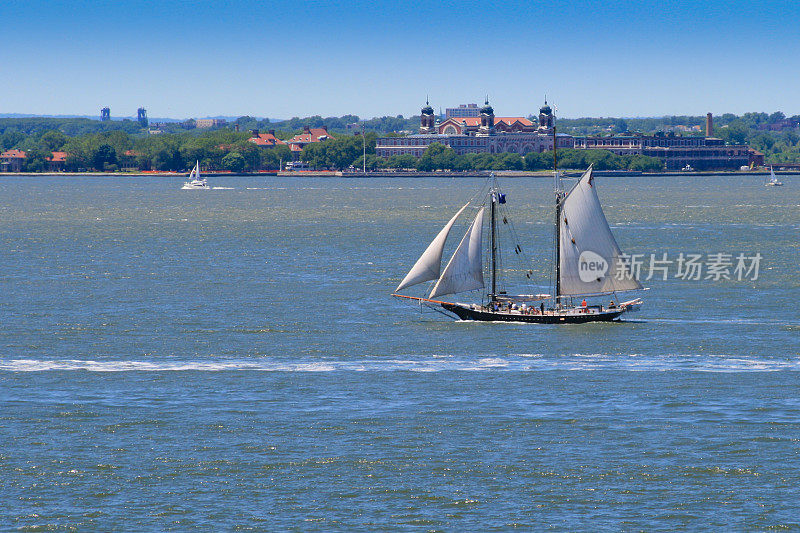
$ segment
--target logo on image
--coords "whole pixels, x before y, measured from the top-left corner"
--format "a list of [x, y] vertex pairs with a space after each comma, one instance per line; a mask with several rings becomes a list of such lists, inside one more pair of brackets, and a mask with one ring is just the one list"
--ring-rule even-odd
[[596, 282], [602, 281], [609, 268], [608, 262], [603, 257], [596, 253], [588, 250], [582, 252], [578, 259], [578, 272], [580, 280], [585, 283]]

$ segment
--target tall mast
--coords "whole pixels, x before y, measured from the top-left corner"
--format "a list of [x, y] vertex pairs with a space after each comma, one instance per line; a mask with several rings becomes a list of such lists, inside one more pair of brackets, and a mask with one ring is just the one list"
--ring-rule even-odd
[[493, 187], [491, 194], [491, 205], [490, 209], [491, 229], [491, 300], [494, 300], [496, 295], [496, 255], [497, 251], [496, 240], [496, 195], [497, 197], [496, 189]]
[[560, 276], [560, 229], [561, 207], [561, 190], [557, 167], [557, 158], [556, 154], [557, 146], [556, 128], [553, 116], [553, 159], [554, 169], [555, 191], [556, 202], [555, 219], [555, 305], [558, 307], [561, 289]]

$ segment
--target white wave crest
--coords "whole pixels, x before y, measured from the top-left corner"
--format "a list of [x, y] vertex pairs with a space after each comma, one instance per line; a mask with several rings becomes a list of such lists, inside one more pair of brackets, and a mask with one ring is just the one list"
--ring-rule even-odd
[[143, 361], [23, 359], [0, 359], [0, 372], [88, 371], [93, 372], [221, 372], [244, 371], [283, 372], [395, 372], [484, 371], [502, 372], [513, 371], [599, 371], [608, 370], [637, 372], [648, 371], [737, 372], [800, 371], [800, 358], [777, 357], [773, 358], [718, 355], [667, 354], [661, 355], [584, 353], [544, 355], [540, 353], [507, 354], [502, 358], [495, 356], [460, 357], [449, 355], [430, 355], [400, 359], [376, 358], [354, 358], [346, 360], [300, 361], [279, 361], [266, 359], [229, 360], [209, 361], [193, 360]]

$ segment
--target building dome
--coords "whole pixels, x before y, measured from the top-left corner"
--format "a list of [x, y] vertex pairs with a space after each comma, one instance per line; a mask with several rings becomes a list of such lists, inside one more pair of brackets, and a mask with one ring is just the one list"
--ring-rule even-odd
[[483, 114], [488, 115], [492, 115], [494, 114], [493, 109], [486, 98], [485, 105], [481, 108], [480, 113]]
[[426, 97], [426, 105], [421, 110], [421, 115], [426, 116], [432, 116], [435, 114], [434, 109], [429, 105], [429, 101]]
[[551, 115], [552, 113], [551, 107], [548, 105], [546, 101], [545, 100], [545, 104], [540, 108], [540, 114]]

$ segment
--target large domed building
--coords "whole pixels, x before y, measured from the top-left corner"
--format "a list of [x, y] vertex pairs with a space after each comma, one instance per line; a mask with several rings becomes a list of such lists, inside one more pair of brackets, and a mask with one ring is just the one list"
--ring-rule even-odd
[[553, 150], [554, 136], [558, 149], [567, 148], [605, 150], [618, 155], [643, 155], [662, 159], [667, 170], [678, 170], [688, 165], [699, 170], [736, 169], [748, 164], [763, 164], [763, 155], [745, 145], [726, 145], [722, 139], [710, 137], [649, 135], [634, 134], [586, 136], [574, 137], [564, 134], [554, 135], [555, 121], [554, 109], [546, 101], [539, 109], [538, 124], [525, 117], [507, 117], [497, 116], [487, 97], [484, 106], [479, 109], [476, 104], [462, 105], [453, 109], [469, 111], [469, 115], [450, 116], [440, 122], [428, 101], [422, 109], [420, 133], [403, 137], [381, 137], [377, 138], [376, 155], [383, 157], [406, 154], [420, 157], [431, 144], [438, 143], [453, 149], [459, 155], [470, 153], [514, 153], [522, 155]]
[[[483, 106], [478, 111], [477, 116], [454, 116], [438, 122], [433, 108], [427, 100], [420, 113], [420, 128], [418, 134], [405, 137], [381, 137], [377, 139], [376, 155], [383, 157], [408, 154], [420, 157], [430, 144], [439, 143], [452, 148], [459, 155], [467, 153], [497, 153], [510, 152], [522, 155], [533, 152], [538, 153], [553, 149], [552, 129], [554, 118], [552, 112], [547, 104], [540, 108], [539, 126], [530, 119], [522, 116], [502, 117], [495, 116], [495, 111], [487, 97]], [[572, 147], [572, 137], [567, 135], [558, 135], [558, 148]], [[459, 106], [466, 109], [477, 106]]]

